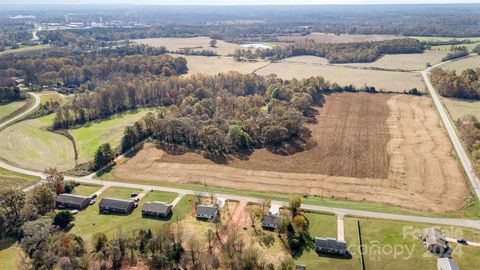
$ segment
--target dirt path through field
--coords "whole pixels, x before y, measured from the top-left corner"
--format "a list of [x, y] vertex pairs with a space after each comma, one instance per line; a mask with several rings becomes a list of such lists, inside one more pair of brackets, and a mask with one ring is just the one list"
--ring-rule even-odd
[[149, 143], [136, 156], [116, 168], [113, 172], [114, 177], [127, 180], [149, 180], [168, 181], [178, 183], [205, 183], [209, 185], [245, 190], [316, 195], [333, 198], [384, 203], [416, 210], [440, 212], [458, 210], [463, 206], [464, 199], [468, 194], [467, 184], [456, 161], [453, 156], [451, 144], [442, 128], [437, 114], [428, 98], [405, 95], [365, 94], [342, 93], [328, 96], [325, 105], [319, 112], [317, 125], [311, 127], [312, 135], [318, 144], [317, 148], [286, 157], [273, 154], [263, 149], [254, 152], [247, 161], [233, 160], [226, 166], [215, 164], [194, 153], [189, 153], [179, 156], [169, 155]]

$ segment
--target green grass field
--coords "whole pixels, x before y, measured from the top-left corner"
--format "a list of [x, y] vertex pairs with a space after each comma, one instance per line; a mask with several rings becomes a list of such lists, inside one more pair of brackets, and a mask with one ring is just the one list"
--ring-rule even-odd
[[451, 98], [444, 98], [442, 99], [453, 121], [455, 121], [463, 116], [468, 114], [476, 116], [480, 121], [480, 101], [476, 100], [470, 100]]
[[38, 177], [26, 175], [6, 170], [7, 169], [0, 168], [0, 191], [10, 189], [12, 188], [17, 189], [24, 188], [38, 181], [39, 179]]
[[8, 116], [17, 110], [23, 107], [27, 102], [25, 101], [15, 101], [17, 102], [13, 102], [3, 105], [0, 106], [0, 119], [2, 119]]
[[16, 49], [10, 49], [0, 52], [0, 57], [1, 55], [10, 54], [14, 54], [24, 52], [40, 50], [51, 48], [49, 44], [39, 44], [41, 45], [27, 46]]
[[142, 204], [148, 201], [164, 201], [169, 203], [173, 201], [178, 194], [159, 191], [150, 192], [139, 202], [139, 206], [129, 215], [109, 215], [99, 214], [98, 204], [103, 197], [111, 197], [125, 199], [130, 199], [130, 192], [141, 192], [141, 190], [113, 187], [107, 190], [97, 198], [97, 203], [78, 213], [75, 218], [74, 225], [70, 232], [79, 235], [85, 240], [87, 244], [90, 243], [92, 235], [98, 232], [105, 232], [107, 236], [111, 237], [120, 232], [129, 233], [134, 230], [143, 228], [150, 229], [154, 231], [164, 224], [185, 218], [191, 210], [191, 204], [189, 200], [193, 200], [193, 196], [185, 196], [177, 205], [173, 211], [174, 213], [171, 219], [167, 221], [152, 219], [142, 218], [141, 211]]
[[47, 131], [46, 128], [53, 123], [54, 114], [43, 117], [22, 121], [6, 128], [0, 134], [0, 158], [20, 167], [30, 169], [41, 171], [48, 167], [56, 167], [60, 170], [67, 170], [73, 168], [75, 165], [73, 144], [65, 136]]
[[79, 128], [69, 130], [69, 132], [74, 138], [76, 143], [78, 154], [78, 163], [84, 163], [93, 159], [95, 152], [102, 143], [110, 143], [113, 148], [120, 145], [122, 135], [125, 127], [130, 125], [137, 121], [147, 114], [149, 110], [142, 109], [137, 111], [119, 114], [108, 119], [93, 122]]
[[72, 193], [76, 195], [83, 196], [89, 196], [101, 189], [101, 186], [99, 186], [80, 184], [82, 185], [77, 186]]
[[18, 244], [4, 243], [0, 243], [0, 269], [18, 269], [18, 265], [19, 261], [18, 254], [20, 251]]
[[66, 97], [62, 95], [57, 92], [53, 91], [44, 91], [40, 93], [39, 94], [39, 95], [41, 99], [41, 104], [45, 104], [47, 102], [57, 102], [62, 103], [65, 101]]
[[459, 41], [467, 40], [473, 42], [480, 42], [480, 37], [467, 37], [463, 38], [449, 37], [437, 37], [419, 36], [409, 36], [407, 37], [417, 39], [420, 41], [435, 41], [444, 42], [452, 40], [461, 40]]
[[[422, 242], [418, 238], [424, 228], [433, 226], [426, 224], [395, 221], [360, 218], [366, 268], [374, 270], [393, 269], [436, 269], [436, 258], [425, 250]], [[296, 259], [296, 263], [307, 265], [307, 269], [361, 269], [359, 256], [356, 218], [345, 217], [345, 236], [347, 244], [352, 255], [352, 259], [344, 259], [319, 255], [312, 251], [307, 251], [300, 257]], [[335, 232], [336, 228], [335, 216], [311, 213], [306, 215], [310, 222], [310, 233], [312, 237], [317, 236], [323, 237], [332, 236], [336, 238]], [[449, 243], [453, 249], [453, 257], [462, 269], [473, 270], [480, 264], [480, 247], [460, 246], [453, 243]], [[480, 232], [468, 229], [440, 226], [444, 235], [448, 237], [459, 238], [464, 238], [471, 241], [478, 241], [480, 237]]]

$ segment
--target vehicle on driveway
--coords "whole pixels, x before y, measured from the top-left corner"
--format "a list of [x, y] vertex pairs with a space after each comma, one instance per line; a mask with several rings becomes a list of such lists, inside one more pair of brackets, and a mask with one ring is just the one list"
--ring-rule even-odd
[[457, 243], [464, 245], [468, 245], [468, 242], [464, 239], [459, 239], [458, 238]]
[[91, 201], [90, 199], [89, 205], [92, 205], [96, 203], [96, 201], [97, 200], [93, 199]]

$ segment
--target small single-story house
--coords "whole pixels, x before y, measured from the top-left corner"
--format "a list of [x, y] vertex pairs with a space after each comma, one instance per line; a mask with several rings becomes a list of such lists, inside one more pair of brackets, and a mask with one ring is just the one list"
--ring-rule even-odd
[[219, 209], [218, 206], [214, 205], [197, 205], [196, 208], [196, 218], [201, 219], [207, 219], [212, 220], [217, 218]]
[[340, 241], [333, 238], [323, 238], [315, 237], [314, 242], [315, 249], [317, 252], [333, 254], [344, 255], [348, 254], [346, 242], [344, 241]]
[[262, 221], [262, 227], [268, 229], [277, 229], [280, 223], [281, 219], [281, 218], [279, 215], [267, 214]]
[[142, 216], [146, 216], [156, 218], [165, 218], [169, 217], [172, 213], [172, 205], [164, 203], [165, 202], [145, 202], [142, 208]]
[[297, 264], [295, 269], [298, 270], [306, 270], [306, 268], [307, 270], [306, 265], [301, 265]]
[[59, 194], [56, 199], [56, 204], [57, 208], [65, 208], [78, 209], [82, 209], [86, 208], [89, 204], [90, 202], [90, 198], [71, 194], [67, 194], [66, 193], [62, 194]]
[[440, 270], [460, 270], [459, 266], [457, 264], [453, 259], [449, 258], [438, 258], [437, 261], [437, 269]]
[[104, 198], [100, 201], [99, 206], [99, 211], [102, 213], [121, 213], [126, 214], [130, 212], [131, 212], [134, 207], [134, 202], [130, 200], [126, 200], [110, 198]]
[[441, 230], [437, 227], [431, 227], [424, 230], [421, 239], [424, 243], [425, 247], [433, 254], [436, 256], [441, 257], [450, 257], [451, 251], [449, 247], [448, 242], [442, 234]]

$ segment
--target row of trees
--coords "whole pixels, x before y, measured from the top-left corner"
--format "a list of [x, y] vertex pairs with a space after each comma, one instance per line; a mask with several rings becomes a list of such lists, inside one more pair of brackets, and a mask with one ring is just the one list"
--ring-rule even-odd
[[464, 46], [452, 46], [451, 48], [451, 52], [442, 58], [442, 61], [447, 61], [452, 60], [458, 58], [464, 57], [468, 55], [469, 55], [468, 49]]
[[423, 52], [424, 47], [417, 39], [395, 39], [394, 40], [348, 43], [317, 43], [313, 40], [307, 40], [304, 42], [300, 42], [282, 47], [275, 47], [271, 49], [258, 49], [253, 52], [248, 50], [235, 50], [234, 58], [238, 60], [245, 58], [259, 57], [263, 59], [277, 60], [300, 55], [312, 55], [327, 58], [330, 63], [342, 63], [365, 62], [370, 62], [374, 61], [384, 54], [417, 53]]
[[6, 103], [14, 101], [21, 100], [25, 98], [18, 87], [13, 85], [7, 86], [1, 86], [1, 82], [0, 85], [0, 104]]
[[461, 137], [467, 148], [470, 152], [472, 156], [474, 162], [473, 166], [476, 172], [480, 175], [480, 123], [476, 117], [471, 115], [466, 115], [461, 118], [457, 120], [457, 125], [460, 132]]
[[458, 75], [455, 70], [446, 70], [439, 68], [435, 68], [437, 69], [432, 70], [431, 75], [432, 81], [439, 92], [443, 96], [447, 97], [451, 97], [471, 99], [480, 99], [480, 69], [467, 69], [463, 71]]

